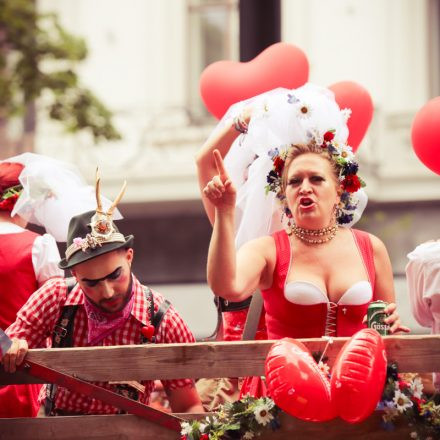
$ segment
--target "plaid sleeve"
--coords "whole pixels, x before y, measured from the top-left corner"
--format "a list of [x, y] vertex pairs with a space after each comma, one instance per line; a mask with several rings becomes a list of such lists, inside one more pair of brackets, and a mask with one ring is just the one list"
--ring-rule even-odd
[[[171, 305], [164, 316], [156, 335], [156, 343], [192, 343], [196, 341], [190, 329], [173, 306]], [[163, 380], [161, 381], [165, 389], [170, 390], [185, 387], [194, 386], [194, 379], [175, 379], [173, 380]], [[163, 297], [154, 292], [154, 301], [159, 304], [164, 301]]]
[[40, 348], [46, 346], [46, 340], [51, 334], [59, 314], [60, 308], [65, 301], [66, 297], [67, 287], [63, 279], [59, 278], [49, 280], [30, 296], [28, 300], [17, 313], [16, 321], [10, 325], [5, 332], [12, 338], [24, 339], [28, 342], [29, 348]]

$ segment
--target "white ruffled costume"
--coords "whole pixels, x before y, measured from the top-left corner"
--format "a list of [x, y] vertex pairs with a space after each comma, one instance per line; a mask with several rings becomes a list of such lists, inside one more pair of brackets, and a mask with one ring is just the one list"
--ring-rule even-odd
[[[30, 223], [41, 226], [59, 242], [65, 242], [67, 238], [68, 227], [71, 217], [96, 208], [95, 188], [87, 184], [78, 169], [73, 165], [42, 155], [31, 153], [25, 153], [14, 157], [6, 159], [5, 162], [19, 163], [25, 166], [19, 177], [23, 190], [14, 207], [11, 216], [17, 215]], [[111, 201], [105, 197], [101, 197], [104, 211], [110, 207]], [[117, 220], [123, 218], [117, 209], [112, 217]]]
[[[320, 142], [327, 131], [334, 130], [335, 141], [340, 144], [345, 144], [348, 137], [347, 120], [351, 111], [346, 109], [340, 110], [334, 98], [334, 94], [328, 89], [308, 83], [300, 88], [291, 90], [283, 88], [278, 88], [238, 103], [230, 107], [213, 132], [215, 133], [234, 117], [238, 116], [245, 107], [251, 106], [253, 110], [247, 133], [240, 135], [232, 145], [225, 159], [225, 166], [237, 191], [236, 212], [236, 244], [237, 248], [249, 240], [272, 233], [283, 228], [283, 218], [281, 206], [273, 192], [266, 194], [265, 189], [267, 176], [274, 165], [268, 152], [276, 148], [280, 150], [292, 144], [305, 143], [313, 139]], [[351, 196], [358, 203], [352, 222], [343, 226], [350, 227], [359, 220], [367, 203], [367, 194], [361, 189]], [[306, 114], [301, 110], [304, 106], [308, 109]]]
[[[440, 241], [430, 241], [419, 245], [411, 252], [407, 256], [409, 261], [406, 267], [406, 274], [411, 310], [415, 318], [420, 325], [431, 328], [431, 334], [440, 334]], [[433, 378], [435, 388], [440, 392], [440, 373], [434, 373]]]

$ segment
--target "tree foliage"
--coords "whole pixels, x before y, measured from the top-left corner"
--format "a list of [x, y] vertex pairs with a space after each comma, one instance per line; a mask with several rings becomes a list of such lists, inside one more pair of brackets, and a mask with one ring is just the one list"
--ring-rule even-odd
[[78, 63], [86, 58], [87, 50], [84, 40], [69, 33], [61, 26], [55, 14], [43, 14], [38, 12], [34, 0], [0, 0], [0, 117], [6, 118], [23, 114], [25, 107], [43, 95], [43, 108], [51, 118], [64, 124], [69, 132], [76, 132], [83, 129], [90, 130], [96, 142], [102, 139], [112, 140], [121, 138], [111, 122], [112, 114], [92, 92], [80, 84], [75, 68]]

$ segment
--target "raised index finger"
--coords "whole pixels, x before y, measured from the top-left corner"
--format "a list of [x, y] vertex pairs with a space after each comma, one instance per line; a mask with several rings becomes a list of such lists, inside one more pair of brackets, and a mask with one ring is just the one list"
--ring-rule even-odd
[[227, 178], [228, 176], [226, 169], [225, 170], [223, 159], [219, 151], [220, 150], [215, 149], [213, 152], [214, 159], [216, 166], [218, 174], [222, 177], [223, 177]]

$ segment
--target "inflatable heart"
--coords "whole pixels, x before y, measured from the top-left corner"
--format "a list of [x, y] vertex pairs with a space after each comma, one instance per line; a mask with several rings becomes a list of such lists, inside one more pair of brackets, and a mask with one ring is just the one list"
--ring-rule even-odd
[[435, 173], [440, 174], [440, 97], [436, 97], [423, 106], [417, 113], [413, 121], [411, 134], [413, 149], [417, 156], [423, 164]]
[[238, 102], [278, 87], [296, 88], [306, 83], [308, 78], [309, 66], [307, 58], [303, 51], [295, 46], [285, 43], [277, 43], [268, 47], [252, 60], [244, 63], [223, 60], [211, 64], [205, 68], [200, 77], [200, 92], [203, 100], [209, 112], [217, 118], [220, 119], [231, 105]]
[[357, 150], [367, 130], [372, 119], [373, 111], [373, 103], [369, 93], [363, 86], [351, 81], [343, 81], [334, 84], [328, 87], [335, 95], [336, 101], [341, 109], [349, 108], [352, 112], [350, 117], [347, 122], [349, 132], [348, 143], [352, 148], [354, 152]]
[[265, 365], [267, 388], [268, 394], [282, 410], [300, 419], [310, 421], [328, 421], [337, 415], [330, 394], [330, 382], [320, 369], [306, 347], [300, 342], [290, 338], [284, 338], [273, 344], [267, 356]]
[[360, 330], [343, 346], [337, 357], [332, 370], [331, 385], [331, 393], [337, 412], [342, 419], [351, 423], [357, 423], [366, 419], [375, 409], [383, 391], [386, 375], [387, 363], [383, 340], [377, 331], [369, 328]]

